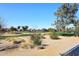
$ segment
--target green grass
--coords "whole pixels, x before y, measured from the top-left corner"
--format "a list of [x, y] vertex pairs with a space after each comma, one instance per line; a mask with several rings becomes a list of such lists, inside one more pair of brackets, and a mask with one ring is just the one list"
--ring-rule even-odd
[[[4, 39], [8, 37], [18, 37], [27, 36], [31, 36], [32, 34], [36, 34], [34, 33], [28, 33], [24, 32], [26, 33], [22, 33], [18, 35], [17, 34], [12, 36], [0, 36], [0, 39]], [[38, 34], [40, 33], [35, 33]]]
[[0, 36], [3, 37], [16, 37], [27, 36], [32, 35], [30, 34], [20, 34], [20, 35], [8, 36]]
[[6, 38], [7, 37], [0, 36], [0, 40], [2, 40]]
[[21, 34], [17, 34], [12, 36], [0, 36], [0, 40], [5, 39], [9, 37], [21, 37], [26, 36], [30, 36], [36, 33], [37, 34], [49, 34], [49, 32], [21, 32]]
[[8, 36], [0, 36], [0, 40], [3, 40], [9, 37], [14, 37], [12, 38], [17, 37], [28, 36], [32, 35], [30, 34], [20, 34], [20, 35]]
[[74, 36], [74, 33], [62, 32], [55, 32], [60, 36]]

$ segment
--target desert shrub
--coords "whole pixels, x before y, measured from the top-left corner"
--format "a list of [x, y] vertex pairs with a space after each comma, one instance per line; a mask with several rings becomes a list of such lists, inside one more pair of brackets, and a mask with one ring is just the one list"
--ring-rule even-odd
[[18, 44], [22, 42], [25, 42], [25, 40], [20, 38], [13, 38], [10, 37], [6, 38], [6, 41], [11, 42], [15, 43], [13, 44]]
[[17, 40], [13, 41], [14, 44], [18, 44], [22, 42], [23, 41], [18, 41]]
[[36, 46], [41, 45], [42, 41], [41, 40], [41, 35], [39, 34], [35, 34], [31, 35], [31, 37], [32, 42], [35, 46], [38, 45]]
[[23, 45], [22, 43], [20, 47], [23, 48], [28, 48], [28, 45], [25, 43], [23, 43]]
[[51, 31], [53, 32], [50, 32], [50, 38], [54, 39], [58, 39], [58, 36], [56, 32], [55, 31]]
[[43, 36], [40, 37], [43, 39], [45, 39], [45, 37]]
[[21, 45], [20, 47], [24, 49], [33, 48], [34, 48], [34, 45], [30, 44], [27, 44], [26, 42], [22, 44]]
[[43, 33], [45, 34], [40, 34], [41, 39], [45, 39], [45, 37], [43, 37], [47, 34]]
[[16, 40], [17, 39], [8, 37], [7, 39], [6, 37], [6, 41], [12, 42]]

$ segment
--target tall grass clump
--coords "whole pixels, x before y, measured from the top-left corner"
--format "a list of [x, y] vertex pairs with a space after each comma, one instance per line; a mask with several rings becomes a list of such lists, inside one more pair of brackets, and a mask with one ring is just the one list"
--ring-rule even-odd
[[57, 34], [54, 30], [49, 32], [51, 33], [49, 34], [51, 39], [59, 39]]
[[34, 46], [38, 46], [42, 44], [41, 38], [41, 34], [32, 34], [31, 37], [32, 42]]
[[24, 49], [34, 48], [35, 47], [31, 44], [27, 44], [26, 42], [24, 43], [22, 43], [20, 47]]

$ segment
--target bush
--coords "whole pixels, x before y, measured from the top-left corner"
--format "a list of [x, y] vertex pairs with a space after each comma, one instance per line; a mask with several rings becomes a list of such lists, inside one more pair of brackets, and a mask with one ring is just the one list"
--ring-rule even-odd
[[13, 44], [18, 44], [24, 42], [25, 42], [25, 40], [20, 38], [17, 38], [10, 37], [6, 38], [6, 41], [11, 42], [15, 43]]
[[12, 42], [15, 44], [19, 44], [23, 42], [25, 42], [25, 40], [21, 39], [23, 40], [16, 40]]
[[20, 47], [24, 49], [34, 48], [34, 45], [31, 43], [24, 42], [22, 43], [21, 43]]
[[33, 34], [32, 36], [31, 34], [32, 43], [36, 46], [41, 45], [42, 41], [41, 40], [41, 35], [39, 34]]
[[22, 43], [20, 47], [23, 48], [28, 48], [28, 44], [24, 43], [23, 44]]
[[66, 33], [62, 34], [62, 36], [73, 36], [75, 34], [71, 33]]
[[57, 32], [58, 35], [63, 36], [74, 36], [74, 33], [62, 32]]
[[53, 39], [59, 39], [57, 34], [54, 30], [53, 32], [50, 32], [50, 37]]
[[5, 39], [7, 40], [5, 41], [12, 42], [13, 42], [17, 39], [9, 37]]
[[6, 37], [0, 36], [0, 40], [6, 39]]

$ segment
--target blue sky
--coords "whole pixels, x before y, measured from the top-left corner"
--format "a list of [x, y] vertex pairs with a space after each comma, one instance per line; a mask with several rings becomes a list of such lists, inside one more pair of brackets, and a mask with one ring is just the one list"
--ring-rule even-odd
[[32, 28], [46, 28], [53, 27], [50, 25], [54, 22], [56, 17], [55, 18], [54, 13], [57, 9], [57, 8], [61, 6], [61, 4], [57, 3], [41, 3], [37, 4], [39, 3], [36, 4], [32, 3], [34, 4], [30, 3], [23, 4], [19, 3], [15, 4], [11, 3], [13, 4], [9, 3], [11, 4], [0, 4], [0, 15], [3, 19], [4, 17], [4, 22], [5, 22], [7, 27], [14, 26], [16, 26], [14, 27], [21, 25], [19, 26], [27, 25]]

